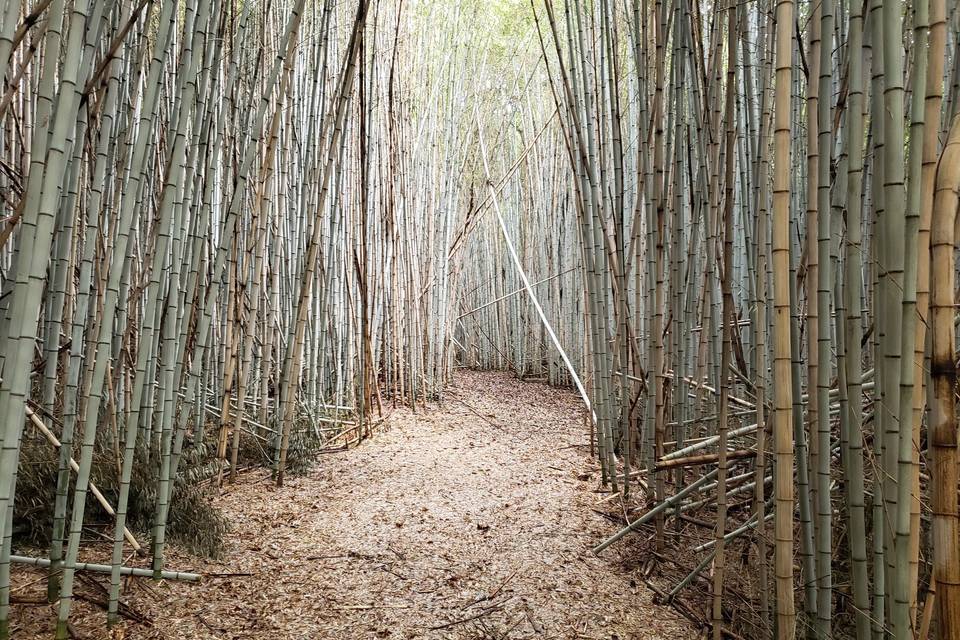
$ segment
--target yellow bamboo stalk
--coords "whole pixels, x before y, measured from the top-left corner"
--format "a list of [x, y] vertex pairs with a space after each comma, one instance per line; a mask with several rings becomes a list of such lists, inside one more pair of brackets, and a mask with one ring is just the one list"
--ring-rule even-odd
[[794, 599], [793, 568], [794, 459], [792, 429], [793, 417], [792, 410], [791, 331], [789, 242], [790, 212], [790, 172], [792, 60], [794, 16], [794, 0], [779, 0], [776, 4], [776, 24], [774, 120], [774, 156], [772, 242], [774, 321], [772, 335], [774, 346], [774, 407], [773, 424], [776, 465], [774, 485], [775, 507], [775, 577], [777, 634], [778, 640], [791, 640], [795, 637], [796, 615]]

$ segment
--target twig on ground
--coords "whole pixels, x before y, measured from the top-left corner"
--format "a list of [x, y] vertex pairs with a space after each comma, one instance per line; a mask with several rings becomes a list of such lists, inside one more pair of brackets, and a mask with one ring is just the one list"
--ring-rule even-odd
[[464, 618], [459, 619], [440, 625], [430, 627], [430, 630], [440, 630], [449, 628], [479, 619], [501, 608], [503, 603], [498, 603], [482, 610], [477, 614]]

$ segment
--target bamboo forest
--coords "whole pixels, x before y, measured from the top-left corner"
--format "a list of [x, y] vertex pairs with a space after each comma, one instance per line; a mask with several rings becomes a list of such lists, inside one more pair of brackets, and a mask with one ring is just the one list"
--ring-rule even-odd
[[960, 640], [960, 425], [958, 267], [960, 188], [960, 5], [954, 0], [0, 0], [0, 639], [670, 639]]

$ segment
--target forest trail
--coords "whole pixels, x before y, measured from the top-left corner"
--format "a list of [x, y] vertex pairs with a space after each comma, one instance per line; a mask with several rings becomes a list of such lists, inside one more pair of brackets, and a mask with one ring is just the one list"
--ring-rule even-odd
[[209, 574], [250, 574], [206, 578], [200, 585], [139, 581], [125, 596], [132, 607], [158, 621], [151, 629], [129, 627], [127, 637], [286, 640], [313, 638], [475, 638], [628, 639], [693, 638], [697, 633], [671, 609], [652, 604], [650, 591], [624, 571], [591, 554], [589, 548], [613, 529], [611, 524], [590, 510], [600, 498], [598, 471], [584, 447], [586, 436], [578, 398], [573, 393], [515, 379], [507, 374], [461, 372], [440, 403], [426, 412], [394, 411], [384, 430], [355, 449], [322, 457], [315, 470], [276, 491], [265, 471], [250, 472], [216, 501], [235, 523], [223, 562], [202, 563], [171, 548], [169, 566]]

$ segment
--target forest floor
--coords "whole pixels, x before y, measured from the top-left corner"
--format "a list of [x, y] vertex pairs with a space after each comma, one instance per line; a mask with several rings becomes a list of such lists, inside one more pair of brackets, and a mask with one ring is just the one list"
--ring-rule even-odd
[[[276, 489], [265, 471], [248, 472], [214, 501], [234, 523], [223, 561], [205, 561], [170, 548], [167, 567], [206, 575], [200, 584], [131, 580], [123, 599], [144, 622], [127, 621], [113, 638], [178, 639], [476, 639], [688, 639], [700, 634], [672, 609], [655, 605], [636, 568], [628, 570], [615, 556], [596, 558], [589, 549], [616, 529], [594, 510], [606, 494], [598, 493], [599, 470], [590, 458], [582, 409], [575, 394], [500, 374], [463, 371], [439, 402], [426, 411], [395, 410], [375, 437], [350, 450], [323, 456], [313, 471]], [[14, 637], [48, 637], [55, 616], [52, 607], [13, 605]], [[73, 624], [78, 638], [105, 638], [103, 610], [79, 601]], [[18, 569], [20, 585], [29, 585], [29, 570]]]

